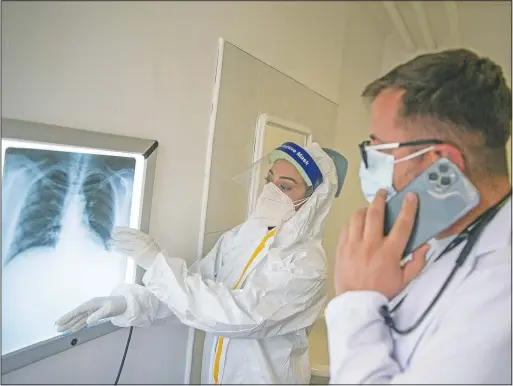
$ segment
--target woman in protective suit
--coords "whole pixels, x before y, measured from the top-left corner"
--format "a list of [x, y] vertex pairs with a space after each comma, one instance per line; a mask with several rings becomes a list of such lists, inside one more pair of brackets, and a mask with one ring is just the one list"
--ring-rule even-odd
[[185, 324], [206, 332], [203, 357], [202, 383], [228, 383], [308, 384], [310, 379], [309, 355], [307, 333], [322, 311], [326, 300], [326, 256], [321, 244], [323, 223], [328, 214], [335, 196], [339, 194], [347, 168], [347, 162], [340, 154], [313, 143], [304, 149], [293, 143], [286, 143], [271, 153], [269, 159], [272, 165], [254, 211], [247, 221], [224, 234], [208, 255], [188, 269], [185, 260], [166, 255], [148, 235], [134, 229], [117, 228], [110, 245], [116, 250], [132, 258], [147, 271], [143, 278], [144, 285], [126, 284], [119, 286], [110, 297], [95, 298], [78, 307], [57, 321], [57, 327], [60, 332], [75, 331], [105, 318], [112, 318], [111, 322], [118, 326], [147, 326], [156, 320], [175, 315]]

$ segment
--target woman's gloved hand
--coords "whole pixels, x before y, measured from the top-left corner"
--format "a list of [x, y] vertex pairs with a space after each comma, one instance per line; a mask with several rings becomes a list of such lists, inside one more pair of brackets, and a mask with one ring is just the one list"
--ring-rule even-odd
[[151, 266], [157, 255], [161, 252], [161, 248], [157, 245], [151, 236], [139, 230], [123, 227], [115, 227], [113, 235], [109, 243], [109, 245], [113, 251], [132, 258], [137, 264], [146, 270]]
[[87, 325], [91, 325], [103, 319], [110, 318], [122, 315], [127, 310], [127, 302], [123, 296], [110, 296], [106, 297], [100, 297], [94, 298], [84, 303], [73, 310], [56, 321], [57, 332], [75, 332], [81, 329]]

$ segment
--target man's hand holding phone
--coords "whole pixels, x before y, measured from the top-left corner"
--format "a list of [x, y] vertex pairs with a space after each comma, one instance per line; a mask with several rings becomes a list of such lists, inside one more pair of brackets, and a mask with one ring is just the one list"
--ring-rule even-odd
[[337, 295], [350, 291], [375, 291], [381, 293], [389, 299], [395, 296], [413, 279], [420, 273], [425, 264], [425, 258], [429, 247], [424, 245], [415, 251], [411, 260], [401, 267], [401, 261], [414, 224], [418, 205], [418, 197], [413, 193], [408, 194], [404, 200], [401, 211], [388, 235], [384, 236], [384, 221], [387, 191], [381, 190], [368, 208], [357, 211], [352, 217], [348, 226], [342, 231], [337, 249], [335, 272], [335, 287]]

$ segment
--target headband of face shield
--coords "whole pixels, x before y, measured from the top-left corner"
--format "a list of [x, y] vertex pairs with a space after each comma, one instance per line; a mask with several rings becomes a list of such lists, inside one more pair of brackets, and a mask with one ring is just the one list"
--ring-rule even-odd
[[286, 142], [273, 151], [269, 156], [270, 165], [279, 160], [285, 160], [294, 165], [305, 181], [308, 187], [311, 187], [313, 192], [323, 181], [323, 177], [320, 169], [311, 156], [300, 146], [291, 142]]
[[[278, 226], [289, 219], [296, 211], [299, 206], [306, 202], [311, 194], [323, 181], [321, 170], [313, 159], [303, 147], [288, 141], [272, 151], [243, 172], [236, 176], [233, 180], [248, 189], [254, 197], [259, 196], [254, 206], [255, 208], [250, 217], [261, 219], [268, 226]], [[289, 189], [301, 189], [304, 193], [301, 200], [294, 201], [290, 198], [287, 191], [282, 191], [281, 184], [268, 183], [268, 178], [273, 165], [280, 160], [284, 160], [292, 164], [301, 177], [302, 181], [297, 181], [290, 176], [285, 179], [290, 179], [292, 183]]]
[[[388, 193], [387, 200], [397, 193], [393, 185], [393, 181], [394, 165], [398, 163], [413, 159], [434, 149], [434, 145], [442, 143], [440, 140], [425, 140], [397, 143], [382, 144], [370, 146], [368, 140], [359, 145], [362, 159], [359, 173], [360, 177], [362, 191], [366, 200], [371, 203], [380, 189], [385, 189]], [[392, 149], [407, 146], [419, 146], [421, 145], [428, 145], [430, 146], [399, 159], [395, 159], [395, 155], [384, 153], [383, 150]]]
[[[294, 164], [306, 182], [308, 186], [312, 187], [312, 193], [323, 181], [322, 174], [316, 163], [311, 158], [306, 151], [296, 144], [288, 142], [284, 144], [271, 153], [270, 157], [272, 162], [274, 162], [279, 159], [284, 159]], [[325, 153], [331, 158], [335, 166], [338, 184], [335, 197], [339, 197], [347, 173], [348, 165], [347, 159], [341, 153], [329, 148], [322, 148]], [[316, 166], [310, 172], [307, 166], [308, 159], [311, 159], [311, 163]], [[303, 159], [300, 155], [306, 155], [307, 159]], [[297, 153], [298, 160], [294, 157]]]
[[[323, 181], [323, 177], [320, 169], [313, 159], [304, 148], [292, 142], [288, 142], [283, 144], [251, 165], [251, 166], [232, 179], [232, 180], [254, 192], [261, 192], [264, 186], [267, 182], [266, 179], [274, 163], [279, 160], [286, 160], [294, 166], [305, 182], [309, 191], [314, 191]], [[299, 186], [301, 181], [295, 181]]]

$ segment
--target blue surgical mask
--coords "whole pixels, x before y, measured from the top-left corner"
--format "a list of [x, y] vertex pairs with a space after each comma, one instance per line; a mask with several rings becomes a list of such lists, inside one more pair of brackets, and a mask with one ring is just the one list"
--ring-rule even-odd
[[388, 193], [387, 200], [397, 193], [393, 185], [394, 164], [402, 162], [417, 157], [435, 148], [432, 146], [411, 154], [400, 159], [396, 160], [394, 156], [375, 149], [370, 149], [366, 150], [367, 156], [367, 168], [362, 160], [359, 173], [360, 177], [362, 191], [366, 200], [371, 203], [380, 189], [385, 189]]

